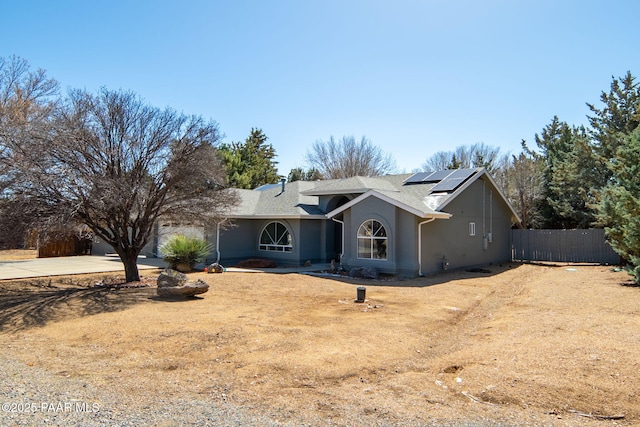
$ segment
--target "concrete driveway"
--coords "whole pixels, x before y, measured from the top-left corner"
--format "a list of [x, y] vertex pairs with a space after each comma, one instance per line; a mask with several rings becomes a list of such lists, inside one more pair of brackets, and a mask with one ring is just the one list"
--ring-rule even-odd
[[[0, 280], [29, 278], [49, 276], [93, 273], [108, 272], [124, 272], [123, 265], [118, 256], [74, 256], [70, 257], [40, 258], [31, 260], [7, 261], [0, 261]], [[156, 258], [139, 258], [138, 267], [141, 270], [167, 267], [166, 264], [162, 259]]]
[[[0, 280], [20, 279], [51, 276], [111, 272], [124, 272], [123, 265], [118, 256], [106, 256], [88, 255], [84, 256], [41, 258], [27, 260], [5, 261], [0, 261]], [[229, 267], [225, 271], [234, 272], [264, 272], [281, 274], [292, 273], [298, 273], [325, 272], [330, 270], [330, 264], [321, 264], [305, 267], [292, 267], [253, 269]], [[138, 262], [138, 270], [165, 268], [169, 265], [159, 258], [149, 258], [139, 257]], [[204, 264], [196, 264], [194, 269], [202, 271]]]

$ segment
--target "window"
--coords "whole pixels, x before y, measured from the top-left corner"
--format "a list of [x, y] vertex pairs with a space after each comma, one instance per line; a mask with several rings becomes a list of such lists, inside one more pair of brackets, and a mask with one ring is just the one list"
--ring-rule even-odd
[[380, 222], [373, 220], [367, 220], [360, 225], [357, 235], [358, 245], [358, 258], [371, 259], [378, 259], [387, 260], [387, 234], [385, 229]]
[[475, 236], [476, 234], [476, 226], [475, 222], [470, 222], [469, 225], [469, 235], [471, 236]]
[[279, 222], [272, 222], [266, 225], [260, 236], [259, 249], [267, 251], [288, 252], [292, 252], [292, 240], [290, 232], [284, 224]]

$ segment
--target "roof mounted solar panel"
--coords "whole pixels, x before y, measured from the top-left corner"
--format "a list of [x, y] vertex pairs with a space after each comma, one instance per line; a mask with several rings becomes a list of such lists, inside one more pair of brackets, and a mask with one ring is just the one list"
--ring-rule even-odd
[[465, 181], [462, 179], [448, 179], [442, 181], [432, 188], [432, 193], [441, 192], [449, 192], [454, 190]]
[[465, 179], [465, 180], [470, 177], [476, 172], [476, 168], [467, 168], [465, 169], [458, 169], [456, 170], [449, 176], [446, 178], [461, 179]]
[[405, 184], [422, 183], [424, 178], [431, 174], [433, 172], [419, 172], [410, 176], [410, 177], [403, 181]]
[[[465, 180], [469, 178], [475, 171], [475, 169], [460, 169], [452, 170], [449, 169], [445, 170], [441, 170], [433, 172], [419, 172], [414, 174], [405, 180], [404, 179], [404, 184], [440, 183], [442, 183], [451, 179], [462, 180], [457, 185], [461, 184]], [[447, 185], [443, 185], [442, 188], [446, 188], [454, 185], [453, 182]], [[440, 191], [451, 191], [449, 190], [437, 190]]]
[[431, 189], [432, 193], [441, 192], [448, 192], [453, 191], [461, 185], [470, 177], [475, 173], [476, 169], [459, 169], [455, 171], [455, 172], [448, 176]]
[[451, 170], [441, 170], [432, 173], [425, 177], [422, 181], [423, 182], [429, 183], [438, 182], [446, 178], [453, 173], [455, 172]]

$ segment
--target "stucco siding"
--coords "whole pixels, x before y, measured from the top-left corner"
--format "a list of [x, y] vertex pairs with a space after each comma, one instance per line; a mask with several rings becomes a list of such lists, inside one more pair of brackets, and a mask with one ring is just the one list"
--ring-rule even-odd
[[[270, 259], [281, 265], [300, 265], [307, 260], [314, 262], [323, 262], [324, 245], [323, 224], [324, 220], [280, 219], [276, 221], [284, 224], [288, 229], [292, 239], [292, 252], [271, 251], [259, 249], [259, 238], [265, 226], [275, 220], [271, 219], [235, 219], [233, 228], [221, 231], [220, 240], [221, 263], [232, 265], [244, 259], [253, 258]], [[209, 242], [215, 245], [215, 233], [209, 237]], [[216, 254], [214, 253], [210, 260], [215, 260]]]
[[[396, 258], [395, 254], [398, 236], [396, 232], [396, 208], [390, 204], [386, 203], [375, 197], [370, 197], [353, 206], [349, 211], [350, 215], [345, 215], [345, 257], [343, 257], [343, 264], [350, 266], [363, 266], [376, 268], [378, 271], [383, 272], [396, 273]], [[387, 234], [387, 246], [386, 250], [387, 256], [387, 260], [358, 258], [357, 249], [357, 233], [360, 226], [363, 222], [371, 219], [379, 221], [385, 227]]]
[[[220, 249], [221, 263], [225, 264], [234, 263], [240, 260], [244, 259], [257, 257], [258, 241], [260, 230], [256, 221], [241, 219], [237, 219], [233, 221], [234, 226], [225, 230], [220, 230]], [[209, 242], [215, 246], [216, 241], [216, 236], [214, 231], [209, 237]], [[217, 254], [213, 254], [214, 261]]]
[[[511, 213], [496, 192], [489, 184], [484, 184], [483, 180], [478, 180], [443, 210], [453, 215], [449, 220], [437, 220], [427, 224], [423, 228], [422, 243], [422, 273], [430, 273], [450, 269], [460, 268], [506, 261], [510, 259], [510, 241]], [[474, 224], [475, 235], [470, 235], [470, 224]]]
[[324, 262], [324, 258], [323, 254], [326, 253], [324, 231], [326, 227], [322, 226], [327, 220], [306, 220], [304, 221], [297, 221], [301, 224], [299, 229], [301, 245], [300, 243], [300, 251], [299, 260], [302, 264], [308, 260], [313, 263], [320, 262]]
[[396, 243], [396, 251], [395, 255], [397, 270], [397, 274], [401, 276], [414, 276], [418, 274], [417, 240], [418, 218], [414, 215], [396, 207], [396, 217], [395, 226], [397, 238], [395, 239]]

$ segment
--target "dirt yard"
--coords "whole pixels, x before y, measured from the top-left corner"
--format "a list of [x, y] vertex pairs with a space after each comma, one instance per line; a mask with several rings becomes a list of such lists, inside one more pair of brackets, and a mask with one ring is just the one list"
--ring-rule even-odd
[[[121, 396], [122, 411], [144, 409], [163, 396], [179, 395], [187, 399], [234, 405], [290, 425], [521, 425], [586, 426], [640, 425], [640, 288], [631, 285], [628, 275], [601, 265], [508, 265], [487, 267], [490, 272], [453, 272], [407, 281], [344, 281], [337, 278], [290, 274], [279, 275], [262, 273], [189, 274], [192, 279], [201, 278], [211, 285], [209, 292], [194, 300], [164, 301], [156, 298], [154, 286], [114, 289], [91, 286], [98, 277], [74, 277], [0, 282], [0, 358], [11, 358], [30, 368], [44, 370], [60, 381], [79, 379], [100, 388], [112, 390]], [[366, 303], [354, 303], [357, 286], [366, 285]]]

